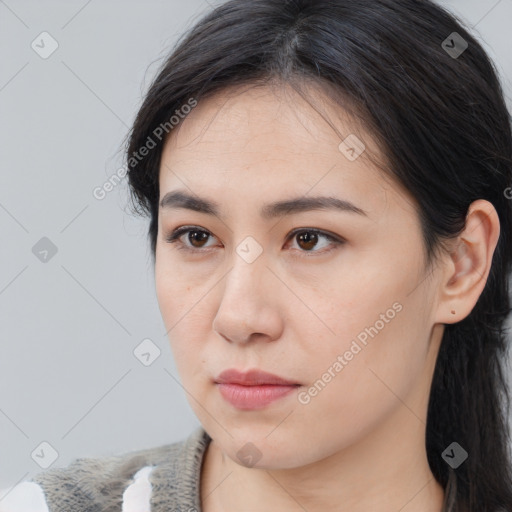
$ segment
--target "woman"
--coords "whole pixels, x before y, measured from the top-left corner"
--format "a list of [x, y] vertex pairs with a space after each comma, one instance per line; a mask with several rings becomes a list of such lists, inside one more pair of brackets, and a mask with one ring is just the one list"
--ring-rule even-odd
[[[512, 486], [506, 410], [508, 395], [504, 373], [508, 347], [504, 324], [510, 310], [508, 282], [512, 257], [512, 138], [510, 121], [495, 68], [475, 38], [449, 13], [427, 0], [229, 0], [201, 20], [173, 51], [150, 88], [129, 135], [126, 156], [135, 211], [150, 215], [149, 234], [159, 304], [185, 392], [202, 426], [182, 442], [103, 459], [79, 459], [66, 468], [50, 470], [23, 484], [26, 495], [33, 489], [41, 502], [38, 510], [167, 511], [326, 511], [479, 512], [512, 510]], [[21, 502], [13, 490], [10, 512]]]

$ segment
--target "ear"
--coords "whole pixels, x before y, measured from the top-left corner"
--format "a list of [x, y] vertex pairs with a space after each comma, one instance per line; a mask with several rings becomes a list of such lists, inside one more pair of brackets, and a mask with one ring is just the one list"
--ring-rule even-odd
[[499, 217], [493, 205], [488, 201], [480, 199], [473, 202], [469, 207], [464, 230], [455, 241], [451, 243], [452, 247], [445, 260], [444, 270], [440, 284], [435, 322], [439, 323], [448, 324], [459, 322], [469, 315], [477, 302], [485, 286], [490, 271], [493, 255], [499, 238], [500, 230]]

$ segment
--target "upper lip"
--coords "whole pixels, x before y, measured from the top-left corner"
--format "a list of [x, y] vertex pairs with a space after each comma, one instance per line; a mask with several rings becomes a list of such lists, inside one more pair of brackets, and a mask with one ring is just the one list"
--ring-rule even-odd
[[249, 386], [264, 385], [299, 385], [298, 383], [291, 381], [270, 373], [265, 372], [261, 370], [255, 369], [244, 372], [234, 369], [229, 369], [220, 373], [218, 377], [215, 380], [216, 383], [225, 384], [236, 384]]

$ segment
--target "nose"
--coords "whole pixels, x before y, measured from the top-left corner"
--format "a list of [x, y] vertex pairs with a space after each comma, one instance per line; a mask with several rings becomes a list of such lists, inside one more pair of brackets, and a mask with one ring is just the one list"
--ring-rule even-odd
[[245, 344], [256, 339], [270, 341], [278, 339], [281, 335], [283, 327], [282, 312], [280, 308], [278, 288], [280, 281], [266, 265], [266, 260], [261, 256], [254, 262], [248, 263], [235, 253], [233, 259], [233, 266], [225, 277], [225, 282], [218, 310], [213, 322], [213, 330], [218, 333], [229, 342]]

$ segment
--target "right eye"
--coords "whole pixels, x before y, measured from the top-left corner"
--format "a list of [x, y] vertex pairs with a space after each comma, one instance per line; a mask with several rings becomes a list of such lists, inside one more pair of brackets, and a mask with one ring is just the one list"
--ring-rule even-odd
[[[193, 252], [203, 251], [204, 245], [194, 246], [195, 243], [201, 244], [202, 243], [212, 236], [210, 232], [196, 226], [184, 226], [176, 229], [165, 237], [166, 242], [176, 244], [178, 250], [183, 250]], [[191, 245], [185, 243], [180, 239], [186, 234], [188, 234], [187, 240]]]

